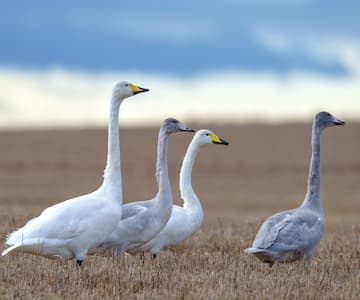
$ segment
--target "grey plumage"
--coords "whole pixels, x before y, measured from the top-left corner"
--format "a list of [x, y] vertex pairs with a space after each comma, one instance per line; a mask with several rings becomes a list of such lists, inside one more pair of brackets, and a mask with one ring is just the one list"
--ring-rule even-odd
[[316, 115], [313, 123], [312, 136], [312, 155], [311, 159], [307, 193], [301, 206], [295, 209], [285, 211], [274, 214], [265, 221], [260, 228], [251, 247], [244, 250], [247, 253], [253, 254], [262, 261], [271, 265], [276, 261], [281, 262], [290, 262], [298, 260], [305, 256], [308, 263], [310, 263], [312, 256], [324, 233], [324, 219], [321, 201], [321, 169], [320, 150], [321, 132], [327, 127], [339, 125], [344, 125], [345, 123], [326, 112], [321, 112]]
[[116, 229], [107, 237], [102, 245], [90, 251], [91, 254], [96, 253], [106, 253], [116, 251], [116, 255], [122, 255], [126, 250], [130, 252], [148, 241], [161, 231], [166, 224], [171, 214], [172, 204], [172, 193], [168, 175], [167, 159], [168, 139], [170, 134], [181, 131], [194, 132], [194, 130], [187, 127], [176, 119], [170, 118], [164, 121], [159, 131], [157, 162], [156, 165], [156, 177], [159, 189], [157, 194], [154, 198], [150, 200], [133, 202], [123, 205], [122, 216], [117, 225]]

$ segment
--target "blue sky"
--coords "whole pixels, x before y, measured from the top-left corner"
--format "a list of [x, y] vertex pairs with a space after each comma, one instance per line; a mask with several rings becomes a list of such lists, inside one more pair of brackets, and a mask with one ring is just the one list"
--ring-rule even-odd
[[[151, 78], [169, 78], [180, 85], [193, 77], [199, 80], [224, 74], [223, 78], [231, 78], [232, 73], [241, 78], [247, 74], [255, 81], [265, 74], [276, 81], [280, 79], [284, 86], [297, 74], [306, 74], [306, 78], [314, 76], [319, 80], [357, 81], [360, 70], [360, 1], [264, 0], [239, 0], [207, 1], [203, 0], [165, 1], [66, 1], [52, 2], [42, 1], [2, 1], [0, 13], [0, 68], [7, 72], [26, 72], [32, 78], [31, 72], [53, 72], [60, 70], [69, 75], [84, 74], [91, 76], [117, 76], [129, 74], [147, 81]], [[8, 96], [0, 94], [0, 100]]]
[[228, 69], [240, 69], [254, 71], [286, 72], [297, 69], [334, 74], [346, 74], [348, 69], [335, 59], [326, 63], [319, 61], [308, 52], [298, 47], [285, 52], [277, 51], [267, 44], [262, 35], [270, 34], [281, 35], [286, 39], [306, 38], [322, 38], [327, 39], [343, 37], [348, 39], [357, 38], [360, 33], [360, 1], [263, 0], [185, 1], [65, 1], [55, 3], [51, 1], [8, 1], [2, 4], [0, 15], [0, 65], [39, 68], [58, 66], [87, 71], [115, 71], [122, 70], [157, 72], [185, 75]]

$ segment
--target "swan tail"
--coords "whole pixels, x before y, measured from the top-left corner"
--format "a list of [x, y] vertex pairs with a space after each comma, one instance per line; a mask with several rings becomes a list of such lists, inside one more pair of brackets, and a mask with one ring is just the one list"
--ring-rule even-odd
[[39, 239], [32, 239], [28, 240], [17, 242], [10, 244], [8, 241], [7, 243], [10, 247], [6, 249], [2, 252], [2, 256], [4, 256], [13, 251], [28, 252], [36, 254], [41, 253], [42, 249], [42, 245], [40, 240], [39, 242]]
[[256, 257], [262, 262], [270, 264], [270, 266], [272, 266], [274, 262], [275, 259], [276, 261], [276, 253], [269, 251], [265, 249], [250, 247], [250, 248], [243, 249], [245, 253], [252, 254]]
[[16, 230], [8, 234], [6, 238], [6, 244], [10, 246], [16, 245], [14, 244], [20, 245], [23, 239], [24, 239], [24, 235], [22, 230], [21, 229], [23, 228]]
[[50, 239], [36, 238], [29, 239], [18, 241], [3, 251], [2, 256], [4, 256], [13, 251], [19, 252], [32, 253], [30, 254], [40, 255], [51, 258], [59, 256], [66, 258], [71, 258], [74, 256], [72, 251], [67, 247], [66, 241]]
[[263, 252], [266, 250], [262, 249], [260, 249], [251, 247], [249, 248], [244, 249], [244, 252], [249, 254], [260, 253], [258, 252]]
[[2, 256], [4, 256], [16, 249], [22, 246], [21, 244], [17, 244], [13, 245], [10, 247], [6, 249], [2, 252]]

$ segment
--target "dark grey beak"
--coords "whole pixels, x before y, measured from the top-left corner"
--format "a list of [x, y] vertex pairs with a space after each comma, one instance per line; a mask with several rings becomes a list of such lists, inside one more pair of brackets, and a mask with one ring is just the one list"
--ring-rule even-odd
[[225, 140], [220, 138], [220, 142], [212, 142], [215, 144], [230, 145], [228, 144], [230, 143]]
[[341, 120], [337, 120], [332, 123], [336, 126], [339, 125], [344, 126], [345, 124], [345, 122]]
[[195, 130], [191, 128], [186, 126], [186, 125], [181, 122], [179, 122], [178, 125], [178, 129], [179, 131], [190, 132], [195, 132]]
[[187, 127], [183, 128], [181, 128], [180, 131], [189, 132], [195, 132], [195, 130], [191, 128]]

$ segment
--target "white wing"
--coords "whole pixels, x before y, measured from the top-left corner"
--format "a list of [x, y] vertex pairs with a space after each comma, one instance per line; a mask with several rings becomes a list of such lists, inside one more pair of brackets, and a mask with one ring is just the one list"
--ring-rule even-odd
[[30, 220], [25, 226], [10, 234], [7, 240], [9, 246], [29, 238], [38, 238], [64, 240], [68, 240], [80, 235], [88, 229], [92, 222], [96, 220], [98, 215], [102, 215], [103, 204], [99, 201], [92, 201], [90, 195], [86, 195], [75, 198], [57, 204], [46, 209], [37, 217]]

